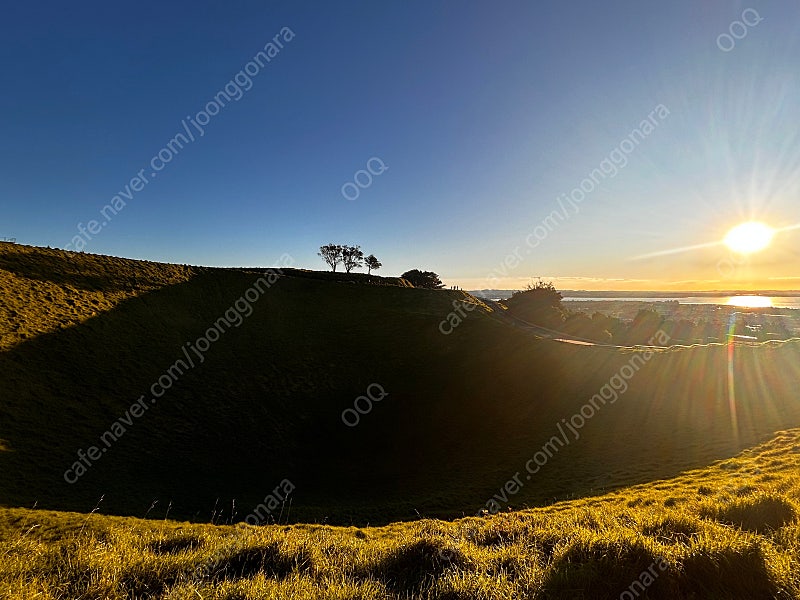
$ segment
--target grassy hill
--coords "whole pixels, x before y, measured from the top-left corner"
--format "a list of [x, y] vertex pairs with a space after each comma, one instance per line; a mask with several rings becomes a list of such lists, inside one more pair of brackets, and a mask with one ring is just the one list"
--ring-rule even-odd
[[[498, 508], [535, 506], [671, 476], [731, 456], [781, 430], [800, 426], [800, 406], [794, 385], [800, 374], [800, 343], [662, 350], [643, 360], [643, 352], [573, 346], [536, 338], [511, 326], [463, 291], [414, 289], [395, 279], [336, 276], [289, 269], [251, 304], [252, 314], [224, 331], [193, 368], [186, 370], [154, 404], [150, 388], [180, 360], [187, 360], [193, 346], [262, 276], [263, 270], [216, 269], [151, 263], [0, 243], [0, 504], [86, 512], [96, 507], [109, 514], [207, 520], [241, 521], [286, 479], [295, 489], [270, 518], [349, 524], [384, 523], [394, 520], [472, 515], [498, 494]], [[376, 384], [388, 394], [354, 428], [343, 424], [341, 414]], [[609, 387], [631, 363], [638, 367], [601, 406], [586, 408], [591, 398]], [[591, 415], [562, 448], [551, 442], [580, 411]], [[474, 307], [448, 336], [439, 331], [441, 322], [461, 306]], [[72, 465], [92, 446], [105, 450], [78, 478]], [[550, 452], [534, 475], [524, 468], [543, 448]], [[103, 435], [116, 423], [116, 441], [105, 448]], [[133, 406], [141, 398], [147, 410], [135, 417]], [[517, 490], [502, 492], [516, 475]]]
[[562, 502], [546, 507], [450, 522], [427, 519], [378, 527], [341, 527], [318, 525], [225, 526], [0, 508], [0, 598], [17, 599], [69, 600], [178, 599], [256, 600], [278, 598], [333, 600], [389, 600], [407, 598], [454, 600], [617, 598], [762, 600], [800, 598], [800, 526], [798, 519], [800, 488], [800, 429], [781, 432], [771, 440], [740, 455], [679, 476], [584, 499]]

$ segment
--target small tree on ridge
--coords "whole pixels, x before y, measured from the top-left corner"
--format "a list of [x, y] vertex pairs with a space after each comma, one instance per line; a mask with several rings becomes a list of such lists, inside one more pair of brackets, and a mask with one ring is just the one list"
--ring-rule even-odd
[[362, 265], [364, 256], [363, 252], [358, 245], [354, 246], [341, 246], [341, 252], [342, 262], [346, 272], [350, 273], [353, 268], [360, 268]]
[[318, 254], [332, 269], [335, 273], [337, 265], [343, 261], [343, 254], [344, 246], [331, 243], [320, 247]]
[[413, 286], [419, 288], [440, 289], [444, 286], [439, 277], [436, 273], [429, 271], [421, 271], [418, 269], [412, 269], [402, 274], [401, 277], [409, 281]]
[[364, 261], [365, 266], [367, 266], [368, 270], [368, 274], [371, 274], [371, 270], [377, 270], [381, 268], [382, 264], [372, 253]]

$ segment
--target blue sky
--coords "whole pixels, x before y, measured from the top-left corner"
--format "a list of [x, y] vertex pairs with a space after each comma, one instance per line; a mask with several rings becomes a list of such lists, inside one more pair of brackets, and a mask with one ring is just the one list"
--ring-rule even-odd
[[[300, 267], [325, 268], [316, 249], [326, 242], [357, 243], [383, 261], [382, 275], [396, 275], [410, 268], [435, 269], [447, 283], [469, 288], [518, 287], [535, 275], [555, 278], [560, 287], [595, 289], [718, 289], [739, 287], [800, 288], [800, 230], [790, 229], [800, 221], [800, 72], [800, 4], [785, 2], [609, 2], [237, 2], [37, 3], [6, 6], [0, 28], [3, 92], [0, 98], [0, 234], [31, 245], [63, 247], [142, 171], [148, 181], [97, 234], [85, 239], [85, 251], [161, 261], [211, 265], [269, 265], [288, 252]], [[269, 62], [250, 66], [252, 88], [226, 103], [152, 178], [151, 160], [278, 34], [282, 46]], [[635, 260], [643, 254], [721, 240], [730, 227], [753, 218], [780, 229], [768, 251], [744, 259], [719, 246]], [[575, 209], [560, 209], [558, 196], [569, 193], [611, 156], [616, 174], [598, 178]], [[389, 167], [350, 201], [340, 192], [374, 156]], [[624, 142], [659, 105], [669, 113], [632, 147]], [[555, 209], [570, 216], [542, 225]], [[538, 224], [539, 239], [526, 245]]]

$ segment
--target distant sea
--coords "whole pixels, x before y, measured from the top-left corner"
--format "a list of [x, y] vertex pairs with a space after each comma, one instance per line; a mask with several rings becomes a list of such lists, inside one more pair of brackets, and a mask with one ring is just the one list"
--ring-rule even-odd
[[[626, 301], [649, 302], [671, 302], [676, 301], [680, 304], [705, 304], [747, 306], [753, 306], [747, 299], [752, 298], [747, 296], [715, 296], [697, 297], [688, 296], [686, 297], [592, 297], [564, 297], [563, 301]], [[800, 296], [773, 297], [767, 296], [758, 296], [763, 299], [765, 307], [800, 309]]]

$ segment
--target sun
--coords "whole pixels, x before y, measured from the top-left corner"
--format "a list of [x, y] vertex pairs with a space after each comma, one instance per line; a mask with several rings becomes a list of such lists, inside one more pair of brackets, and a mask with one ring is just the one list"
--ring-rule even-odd
[[751, 221], [739, 225], [730, 230], [725, 237], [723, 241], [726, 246], [731, 250], [739, 254], [751, 254], [762, 250], [768, 246], [775, 234], [775, 230], [768, 226], [760, 222], [755, 222]]

